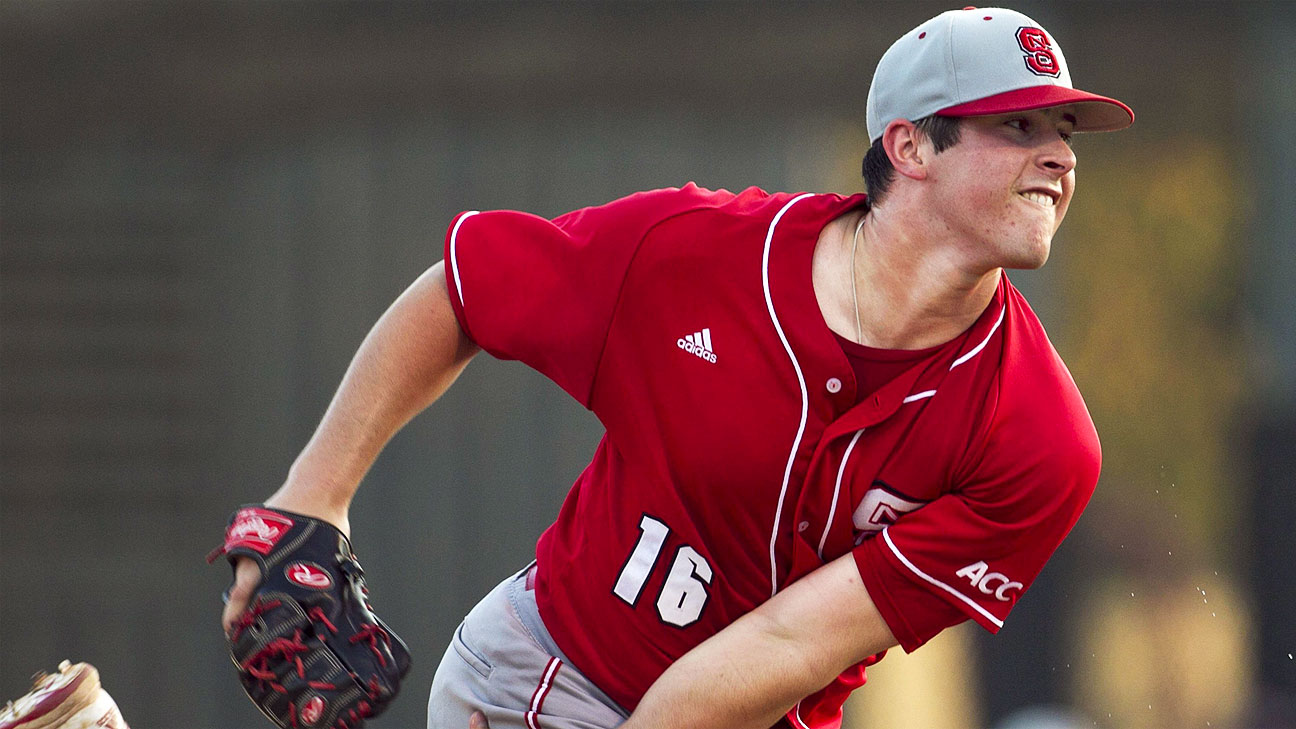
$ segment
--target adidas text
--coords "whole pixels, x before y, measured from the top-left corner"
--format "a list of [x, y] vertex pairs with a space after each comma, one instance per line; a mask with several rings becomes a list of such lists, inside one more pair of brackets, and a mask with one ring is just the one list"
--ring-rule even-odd
[[685, 351], [711, 363], [717, 363], [716, 355], [711, 348], [710, 330], [707, 328], [677, 339], [677, 346]]

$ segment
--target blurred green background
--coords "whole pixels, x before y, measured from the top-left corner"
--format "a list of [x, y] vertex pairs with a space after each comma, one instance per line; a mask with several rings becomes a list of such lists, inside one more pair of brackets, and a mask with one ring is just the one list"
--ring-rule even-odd
[[[95, 662], [134, 729], [269, 727], [239, 690], [216, 623], [228, 569], [202, 563], [234, 506], [271, 493], [314, 427], [361, 337], [393, 298], [440, 255], [445, 225], [459, 209], [516, 208], [550, 216], [643, 189], [697, 182], [708, 187], [857, 192], [865, 98], [874, 62], [896, 36], [951, 5], [926, 2], [712, 3], [64, 2], [0, 1], [0, 593], [0, 697], [18, 697], [32, 673], [66, 658]], [[1296, 5], [1288, 3], [1018, 3], [1063, 45], [1077, 86], [1126, 100], [1139, 116], [1131, 131], [1078, 138], [1078, 193], [1044, 270], [1011, 275], [1032, 301], [1083, 391], [1104, 443], [1104, 471], [1091, 507], [997, 638], [960, 625], [911, 656], [890, 655], [848, 707], [852, 728], [1296, 727], [1296, 258], [1290, 238], [1296, 226]], [[498, 580], [524, 564], [601, 433], [596, 420], [535, 372], [480, 356], [445, 398], [398, 436], [374, 467], [353, 508], [353, 531], [381, 612], [411, 645], [417, 661], [400, 702], [372, 726], [419, 729], [431, 675], [459, 617]]]

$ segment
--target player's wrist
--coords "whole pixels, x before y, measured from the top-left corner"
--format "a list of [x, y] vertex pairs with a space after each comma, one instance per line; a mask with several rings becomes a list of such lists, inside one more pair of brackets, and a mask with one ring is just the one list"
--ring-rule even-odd
[[313, 518], [331, 524], [350, 539], [349, 515], [348, 510], [344, 507], [340, 509], [322, 502], [305, 498], [296, 498], [277, 494], [263, 503], [266, 507]]
[[284, 485], [264, 501], [264, 506], [315, 518], [333, 525], [350, 538], [349, 514], [350, 496], [354, 490], [347, 490], [345, 496], [338, 495], [345, 490], [302, 475], [295, 466]]

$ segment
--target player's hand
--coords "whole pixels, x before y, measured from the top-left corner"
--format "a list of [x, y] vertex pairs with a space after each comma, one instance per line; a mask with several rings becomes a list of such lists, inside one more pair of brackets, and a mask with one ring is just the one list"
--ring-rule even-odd
[[362, 727], [366, 718], [380, 715], [397, 695], [411, 664], [408, 649], [396, 634], [374, 614], [363, 571], [345, 534], [326, 520], [262, 505], [246, 505], [234, 513], [225, 531], [225, 542], [209, 555], [209, 562], [225, 555], [234, 566], [234, 583], [221, 620], [228, 636], [230, 654], [245, 692], [257, 707], [278, 726]]
[[[236, 562], [234, 583], [229, 590], [221, 618], [222, 629], [228, 638], [231, 634], [235, 621], [242, 616], [261, 581], [259, 569], [252, 559], [245, 557], [236, 557]], [[304, 502], [299, 498], [292, 498], [277, 494], [266, 502], [267, 506], [292, 511], [325, 521], [337, 528], [346, 536], [350, 537], [349, 518], [345, 511], [340, 513], [318, 509], [318, 505]]]
[[476, 711], [469, 717], [469, 729], [489, 729], [489, 725], [486, 716], [480, 711]]
[[221, 616], [221, 624], [226, 636], [230, 636], [235, 622], [245, 611], [252, 596], [261, 579], [259, 570], [256, 564], [252, 559], [245, 557], [238, 557], [234, 583], [229, 591], [228, 597]]

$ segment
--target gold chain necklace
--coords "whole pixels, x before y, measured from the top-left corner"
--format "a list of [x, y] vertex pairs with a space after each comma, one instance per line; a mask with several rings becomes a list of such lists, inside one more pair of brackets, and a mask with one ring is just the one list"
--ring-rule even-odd
[[856, 338], [856, 342], [862, 344], [862, 329], [858, 304], [857, 289], [856, 281], [857, 277], [857, 273], [855, 268], [856, 254], [860, 233], [867, 216], [863, 216], [859, 222], [855, 230], [853, 238], [851, 260], [851, 284], [853, 305], [855, 316], [856, 330], [857, 334]]

